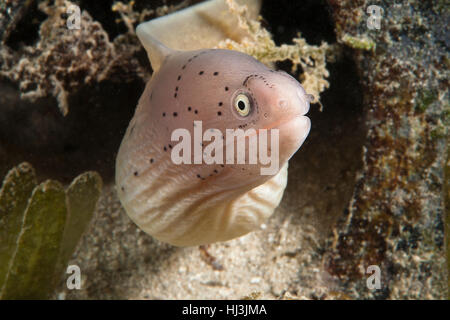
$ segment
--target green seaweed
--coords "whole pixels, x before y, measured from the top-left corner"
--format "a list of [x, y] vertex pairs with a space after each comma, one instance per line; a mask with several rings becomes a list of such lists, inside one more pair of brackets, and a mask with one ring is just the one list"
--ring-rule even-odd
[[10, 258], [13, 255], [22, 224], [24, 214], [30, 195], [37, 184], [33, 168], [25, 162], [9, 171], [4, 180], [3, 186], [0, 190], [0, 288], [2, 288], [4, 283], [10, 262]]
[[345, 34], [340, 40], [348, 46], [354, 49], [368, 51], [374, 51], [376, 47], [376, 43], [372, 40], [366, 37], [367, 38], [360, 37], [356, 37]]
[[437, 94], [431, 90], [421, 90], [419, 92], [416, 100], [415, 109], [418, 113], [422, 113], [426, 111], [426, 110], [433, 102], [437, 100]]
[[51, 180], [43, 183], [34, 189], [27, 208], [24, 215], [24, 220], [17, 244], [13, 260], [9, 268], [5, 284], [2, 291], [2, 299], [39, 299], [46, 298], [50, 292], [55, 262], [58, 256], [60, 246], [66, 218], [66, 210], [64, 189], [60, 183]]
[[74, 179], [74, 180], [68, 188], [66, 192], [67, 204], [67, 219], [62, 241], [60, 253], [55, 274], [55, 279], [58, 279], [58, 275], [61, 275], [71, 256], [75, 250], [78, 243], [84, 231], [87, 227], [91, 220], [102, 188], [102, 181], [99, 175], [94, 172], [87, 172]]
[[59, 280], [84, 231], [91, 220], [101, 191], [102, 181], [99, 175], [94, 172], [88, 172], [76, 177], [66, 191], [58, 181], [49, 180], [37, 185], [33, 168], [27, 163], [22, 163], [7, 174], [0, 192], [0, 299], [47, 299], [53, 291]]

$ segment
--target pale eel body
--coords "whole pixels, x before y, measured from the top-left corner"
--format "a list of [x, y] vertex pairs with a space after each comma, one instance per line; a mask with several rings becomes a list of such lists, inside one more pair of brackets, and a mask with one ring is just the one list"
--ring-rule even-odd
[[[154, 72], [143, 93], [120, 147], [116, 161], [116, 185], [120, 200], [130, 218], [143, 230], [157, 239], [178, 246], [188, 246], [206, 244], [236, 238], [258, 228], [273, 212], [280, 202], [287, 182], [288, 160], [300, 147], [310, 130], [310, 121], [305, 115], [309, 109], [310, 97], [296, 80], [284, 72], [273, 71], [250, 56], [235, 51], [215, 49], [204, 49], [188, 51], [173, 50], [162, 44], [154, 35], [155, 24], [151, 21], [138, 26], [137, 33], [149, 56]], [[171, 139], [172, 133], [179, 128], [188, 130], [192, 138], [200, 129], [202, 135], [209, 130], [215, 129], [225, 134], [227, 129], [255, 129], [256, 136], [260, 136], [261, 129], [278, 129], [279, 138], [277, 170], [273, 174], [265, 175], [261, 174], [262, 163], [248, 164], [224, 163], [174, 164], [173, 153], [178, 142]], [[220, 0], [215, 0], [186, 9], [177, 14], [188, 16], [194, 11], [209, 6], [218, 10]], [[195, 146], [192, 139], [192, 160], [197, 147], [204, 153], [209, 142]], [[162, 19], [163, 24], [175, 18], [170, 15]], [[223, 155], [229, 143], [224, 138]], [[270, 141], [269, 147], [275, 148]]]

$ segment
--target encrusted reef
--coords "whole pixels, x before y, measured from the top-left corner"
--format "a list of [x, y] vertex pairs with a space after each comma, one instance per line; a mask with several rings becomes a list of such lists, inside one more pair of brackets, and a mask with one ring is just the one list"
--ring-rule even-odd
[[[125, 36], [120, 37], [115, 43], [111, 42], [107, 33], [98, 22], [94, 21], [87, 11], [81, 11], [80, 25], [84, 28], [74, 29], [69, 32], [66, 26], [68, 17], [67, 9], [70, 4], [63, 1], [57, 1], [52, 5], [45, 1], [33, 3], [41, 13], [45, 13], [48, 17], [38, 27], [38, 40], [35, 45], [12, 49], [19, 44], [20, 35], [12, 33], [5, 33], [4, 42], [9, 45], [3, 47], [3, 59], [0, 71], [1, 75], [18, 83], [22, 98], [34, 101], [40, 98], [52, 95], [57, 98], [59, 108], [65, 116], [69, 111], [68, 95], [86, 85], [101, 82], [106, 79], [118, 80], [118, 74], [120, 71], [120, 79], [125, 82], [141, 71], [140, 65], [133, 56], [134, 50], [138, 47], [136, 43], [126, 44]], [[31, 7], [32, 0], [20, 9]], [[129, 76], [131, 69], [133, 75]]]
[[[70, 263], [80, 266], [82, 274], [82, 290], [70, 291], [62, 284], [52, 298], [225, 299], [252, 298], [289, 299], [443, 299], [447, 297], [448, 284], [445, 229], [448, 178], [448, 150], [449, 102], [448, 9], [443, 1], [387, 1], [349, 0], [263, 1], [260, 21], [246, 19], [244, 10], [229, 0], [230, 13], [239, 16], [239, 27], [247, 30], [250, 36], [240, 43], [227, 39], [217, 46], [248, 53], [297, 77], [316, 98], [309, 114], [312, 121], [311, 133], [303, 146], [290, 161], [288, 185], [280, 206], [262, 229], [238, 239], [201, 248], [175, 248], [155, 240], [138, 229], [126, 215], [117, 198], [113, 181], [116, 152], [151, 70], [145, 53], [134, 34], [137, 23], [201, 2], [196, 0], [118, 1], [19, 1], [0, 1], [0, 178], [24, 160], [36, 167], [37, 180], [56, 179], [68, 185], [74, 176], [89, 170], [99, 171], [104, 183], [98, 208]], [[72, 3], [80, 6], [82, 29], [67, 30], [68, 8]], [[381, 289], [367, 288], [367, 269], [371, 264], [380, 267]], [[381, 8], [380, 29], [368, 29], [368, 7], [375, 4]]]
[[[448, 34], [449, 12], [443, 1], [382, 1], [375, 3], [382, 8], [381, 29], [368, 30], [365, 11], [374, 1], [330, 1], [337, 33], [338, 41], [354, 48], [354, 54], [364, 91], [365, 114], [368, 131], [364, 144], [363, 168], [360, 173], [347, 212], [334, 229], [335, 235], [326, 262], [327, 271], [340, 279], [345, 291], [350, 295], [361, 298], [420, 299], [445, 298], [447, 294], [447, 272], [444, 235], [445, 208], [444, 195], [445, 167], [447, 160], [449, 113], [448, 81], [449, 77]], [[379, 265], [381, 272], [381, 290], [366, 290], [366, 270], [369, 265]]]

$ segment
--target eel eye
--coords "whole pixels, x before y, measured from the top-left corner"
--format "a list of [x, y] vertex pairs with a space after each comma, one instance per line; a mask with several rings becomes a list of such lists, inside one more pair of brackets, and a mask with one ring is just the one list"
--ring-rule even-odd
[[237, 95], [234, 101], [234, 106], [239, 115], [243, 116], [243, 117], [247, 116], [250, 112], [251, 108], [249, 98], [244, 94], [241, 94]]

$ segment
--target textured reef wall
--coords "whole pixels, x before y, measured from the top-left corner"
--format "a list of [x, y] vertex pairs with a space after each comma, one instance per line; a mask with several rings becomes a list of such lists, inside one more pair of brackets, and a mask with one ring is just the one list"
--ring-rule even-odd
[[[348, 293], [363, 298], [445, 298], [447, 289], [447, 278], [444, 232], [445, 210], [444, 195], [445, 167], [447, 160], [447, 131], [449, 123], [448, 68], [448, 10], [442, 1], [411, 1], [394, 4], [390, 1], [377, 2], [384, 10], [379, 30], [368, 30], [362, 9], [368, 7], [373, 1], [330, 1], [339, 41], [355, 49], [354, 53], [364, 90], [365, 113], [368, 132], [364, 145], [363, 169], [360, 174], [347, 212], [335, 229], [332, 251], [327, 260], [327, 271], [339, 277]], [[370, 265], [379, 265], [382, 272], [383, 290], [371, 292], [364, 289], [365, 270]], [[370, 43], [369, 50], [361, 50], [360, 42]]]
[[[82, 29], [68, 32], [66, 7], [71, 1], [0, 1], [0, 177], [22, 161], [32, 162], [40, 179], [55, 178], [67, 184], [77, 175], [88, 170], [98, 170], [105, 183], [97, 212], [70, 263], [79, 265], [83, 276], [82, 290], [70, 291], [62, 285], [54, 298], [266, 298], [313, 299], [356, 298], [393, 299], [397, 298], [440, 299], [447, 297], [448, 282], [444, 235], [446, 180], [444, 169], [448, 160], [448, 25], [449, 15], [443, 1], [402, 1], [395, 5], [388, 1], [376, 2], [383, 10], [380, 29], [368, 30], [367, 25], [369, 1], [331, 0], [327, 1], [263, 1], [261, 25], [253, 21], [242, 21], [253, 34], [244, 44], [225, 40], [220, 46], [245, 51], [298, 77], [322, 102], [311, 107], [312, 131], [301, 150], [290, 161], [288, 186], [281, 204], [264, 229], [225, 243], [211, 245], [206, 251], [195, 248], [181, 249], [162, 244], [140, 231], [128, 218], [118, 202], [113, 183], [115, 155], [145, 83], [151, 73], [145, 53], [136, 39], [133, 29], [138, 22], [157, 17], [200, 1], [104, 1], [72, 1], [82, 8]], [[377, 264], [381, 271], [381, 290], [368, 290], [366, 268]]]

